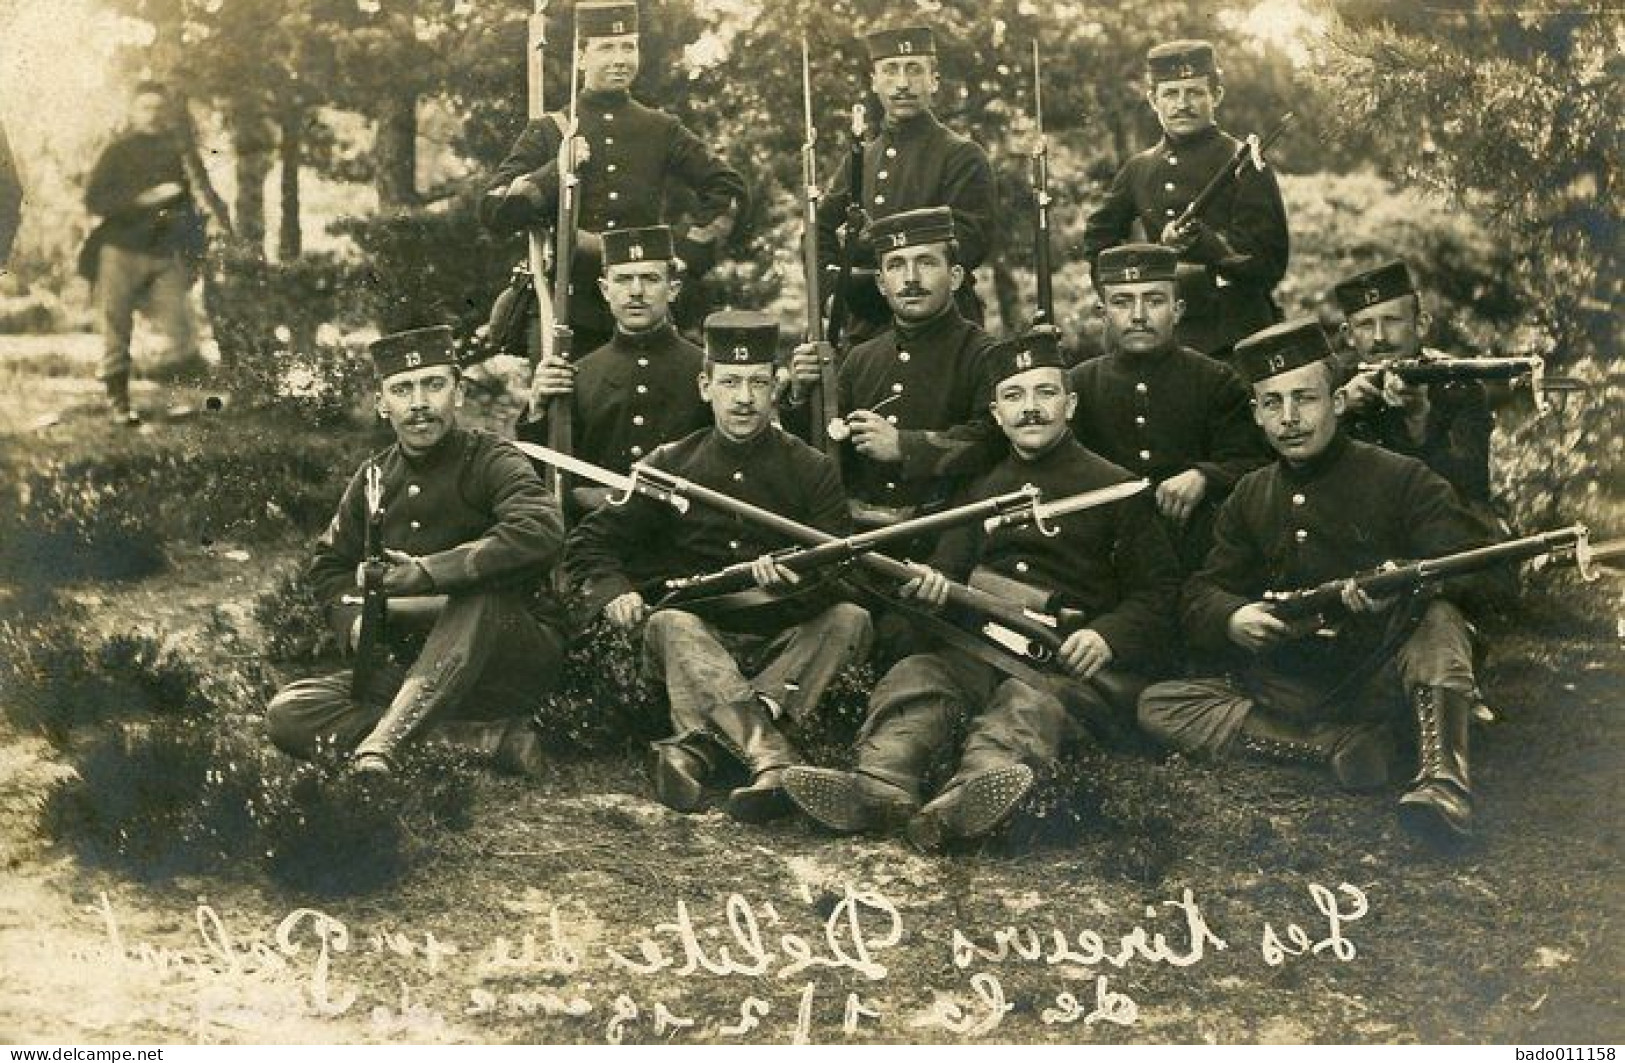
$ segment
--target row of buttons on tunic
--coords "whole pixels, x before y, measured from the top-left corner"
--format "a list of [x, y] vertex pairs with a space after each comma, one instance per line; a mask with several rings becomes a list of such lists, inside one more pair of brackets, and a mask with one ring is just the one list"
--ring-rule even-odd
[[[632, 445], [627, 452], [634, 459], [642, 457], [645, 452], [644, 448], [638, 445]], [[636, 364], [641, 368], [647, 368], [650, 363], [648, 357], [638, 357]], [[642, 415], [633, 415], [632, 424], [640, 427], [646, 422]], [[638, 384], [635, 389], [638, 394], [646, 394], [648, 390], [647, 386], [643, 384]]]
[[[1295, 531], [1294, 536], [1295, 540], [1299, 543], [1306, 542], [1309, 537], [1309, 533], [1307, 529], [1300, 528]], [[1306, 496], [1301, 493], [1295, 493], [1291, 499], [1292, 505], [1300, 507], [1306, 504]]]
[[[873, 198], [874, 205], [884, 205], [886, 201], [886, 196], [878, 192]], [[877, 181], [883, 181], [888, 179], [889, 175], [889, 170], [882, 169], [877, 172], [876, 177]], [[884, 153], [887, 158], [895, 158], [897, 154], [897, 148], [888, 145]]]
[[[616, 219], [605, 219], [605, 229], [615, 229], [618, 224]], [[606, 195], [609, 201], [614, 202], [619, 200], [619, 192], [612, 190]], [[611, 136], [605, 136], [604, 141], [606, 148], [614, 145], [615, 139]], [[606, 163], [606, 172], [613, 173], [617, 171], [617, 165], [613, 163]], [[613, 121], [614, 113], [605, 113], [601, 116], [606, 122]]]

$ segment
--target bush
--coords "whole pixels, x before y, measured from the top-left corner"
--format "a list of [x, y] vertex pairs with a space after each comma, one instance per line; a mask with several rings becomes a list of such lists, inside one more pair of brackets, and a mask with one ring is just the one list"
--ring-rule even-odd
[[318, 600], [302, 565], [283, 574], [272, 588], [257, 597], [253, 606], [253, 615], [263, 635], [263, 653], [268, 660], [281, 664], [309, 664], [338, 654], [341, 648], [326, 621], [326, 610]]
[[600, 617], [571, 644], [558, 688], [543, 698], [535, 712], [535, 723], [552, 753], [577, 756], [619, 751], [668, 735], [670, 730], [663, 690], [644, 677], [641, 666], [642, 652], [627, 634]]

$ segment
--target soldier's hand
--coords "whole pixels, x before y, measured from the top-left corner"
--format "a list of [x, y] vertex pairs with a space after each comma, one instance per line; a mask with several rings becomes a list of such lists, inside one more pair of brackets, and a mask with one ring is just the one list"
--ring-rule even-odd
[[821, 341], [817, 343], [804, 343], [793, 349], [789, 365], [790, 377], [797, 394], [806, 387], [819, 385], [823, 365], [834, 356], [834, 349], [830, 344]]
[[1159, 243], [1172, 248], [1182, 253], [1189, 250], [1200, 236], [1200, 223], [1194, 219], [1182, 225], [1172, 221], [1166, 224], [1159, 238]]
[[1092, 629], [1084, 628], [1071, 633], [1063, 643], [1059, 653], [1060, 662], [1068, 673], [1078, 678], [1091, 678], [1114, 659], [1114, 652], [1104, 638]]
[[605, 609], [605, 616], [614, 627], [627, 632], [636, 627], [646, 616], [648, 611], [647, 606], [641, 594], [635, 591], [628, 591], [609, 602]]
[[575, 369], [573, 365], [560, 357], [551, 354], [543, 357], [536, 367], [531, 384], [531, 394], [533, 402], [539, 399], [544, 400], [559, 396], [566, 396], [573, 393]]
[[901, 462], [900, 434], [897, 427], [884, 416], [869, 410], [855, 410], [844, 418], [850, 428], [852, 444], [859, 453], [874, 460], [885, 462]]
[[1292, 631], [1291, 627], [1272, 613], [1267, 606], [1261, 603], [1249, 603], [1236, 610], [1229, 618], [1227, 632], [1232, 642], [1250, 652], [1257, 653], [1291, 637]]
[[758, 586], [764, 589], [785, 589], [799, 584], [802, 578], [796, 573], [782, 565], [771, 555], [764, 555], [751, 562], [752, 577]]
[[569, 164], [573, 170], [578, 172], [583, 165], [588, 162], [591, 156], [590, 145], [586, 137], [577, 135], [571, 140], [569, 152]]
[[1383, 401], [1389, 406], [1403, 409], [1408, 416], [1414, 418], [1424, 418], [1430, 409], [1429, 391], [1427, 384], [1414, 384], [1406, 382], [1398, 373], [1387, 373], [1384, 378], [1382, 393]]
[[949, 591], [948, 579], [941, 573], [927, 566], [911, 562], [909, 566], [919, 574], [899, 588], [898, 594], [902, 597], [915, 599], [934, 609], [939, 608], [946, 603]]
[[[1373, 597], [1359, 587], [1354, 578], [1343, 581], [1340, 597], [1344, 607], [1354, 614], [1375, 614], [1383, 612], [1392, 607], [1399, 596]], [[1389, 561], [1379, 566], [1377, 572], [1390, 571], [1398, 567], [1395, 562]]]
[[401, 551], [386, 548], [383, 555], [390, 564], [383, 576], [382, 588], [388, 597], [408, 597], [432, 593], [434, 588], [433, 580], [419, 558]]
[[1379, 376], [1390, 376], [1394, 374], [1381, 374], [1371, 371], [1356, 374], [1341, 388], [1348, 409], [1354, 412], [1363, 412], [1380, 406], [1384, 401], [1384, 389], [1379, 383]]
[[1197, 469], [1191, 469], [1158, 483], [1155, 492], [1156, 505], [1162, 515], [1181, 524], [1187, 520], [1206, 494], [1207, 482], [1205, 475]]

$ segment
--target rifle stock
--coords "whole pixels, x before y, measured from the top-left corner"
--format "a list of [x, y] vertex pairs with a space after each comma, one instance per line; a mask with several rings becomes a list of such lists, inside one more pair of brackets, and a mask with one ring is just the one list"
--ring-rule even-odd
[[369, 462], [365, 473], [364, 494], [367, 509], [364, 537], [364, 557], [358, 572], [362, 601], [351, 687], [352, 698], [360, 699], [367, 688], [373, 671], [384, 646], [388, 609], [388, 600], [383, 589], [383, 577], [387, 567], [382, 540], [383, 505], [381, 471], [376, 463]]
[[[813, 118], [810, 63], [807, 40], [804, 35], [801, 42], [804, 124], [805, 137], [802, 150], [804, 226], [803, 249], [803, 266], [807, 292], [806, 323], [806, 342], [819, 345], [826, 339], [819, 294], [821, 269], [818, 233], [818, 211], [823, 195], [818, 182], [816, 150], [817, 130]], [[817, 449], [838, 459], [838, 442], [829, 435], [829, 426], [840, 417], [835, 364], [831, 359], [820, 357], [820, 379], [812, 398], [810, 440]], [[836, 469], [839, 476], [840, 464], [837, 459]]]
[[866, 125], [866, 112], [863, 103], [853, 105], [851, 113], [851, 140], [848, 156], [848, 183], [849, 195], [845, 223], [845, 234], [827, 330], [827, 341], [834, 346], [840, 345], [850, 313], [849, 291], [857, 246], [864, 225], [863, 200], [864, 144], [863, 137]]

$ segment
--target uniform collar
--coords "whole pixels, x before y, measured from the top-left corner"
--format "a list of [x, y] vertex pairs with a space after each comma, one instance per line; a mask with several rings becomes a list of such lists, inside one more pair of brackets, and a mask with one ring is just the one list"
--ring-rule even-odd
[[669, 346], [675, 336], [675, 329], [669, 318], [650, 330], [635, 333], [626, 331], [617, 326], [613, 337], [613, 344], [616, 349], [631, 353], [643, 353], [662, 350]]
[[440, 441], [428, 450], [417, 454], [411, 454], [397, 443], [396, 449], [405, 464], [419, 474], [428, 472], [448, 462], [459, 449], [461, 440], [466, 431], [454, 425]]
[[1179, 345], [1176, 338], [1161, 350], [1145, 353], [1128, 353], [1120, 350], [1112, 352], [1109, 356], [1113, 362], [1131, 372], [1137, 367], [1155, 368], [1161, 365], [1173, 356]]
[[884, 130], [894, 141], [903, 142], [914, 140], [926, 135], [941, 125], [931, 111], [924, 111], [919, 114], [899, 121], [886, 120]]
[[630, 92], [625, 89], [611, 89], [609, 90], [599, 90], [583, 93], [580, 98], [580, 103], [599, 108], [614, 109], [624, 106], [630, 101]]
[[1325, 450], [1314, 458], [1301, 465], [1294, 465], [1283, 458], [1278, 457], [1278, 464], [1289, 481], [1295, 483], [1308, 483], [1322, 476], [1338, 462], [1348, 450], [1349, 441], [1340, 427]]
[[894, 317], [893, 324], [897, 343], [929, 341], [949, 335], [963, 327], [965, 322], [958, 312], [954, 301], [950, 300], [941, 312], [936, 316], [923, 322], [913, 323], [904, 322]]
[[757, 449], [767, 445], [774, 433], [774, 427], [770, 424], [751, 439], [741, 441], [732, 439], [713, 424], [711, 435], [712, 445], [731, 462], [740, 462]]
[[1215, 124], [1197, 133], [1186, 136], [1176, 138], [1164, 132], [1162, 143], [1163, 148], [1176, 148], [1185, 150], [1198, 149], [1220, 138], [1224, 135], [1220, 128]]
[[1077, 450], [1081, 449], [1081, 445], [1069, 430], [1060, 436], [1045, 450], [1035, 455], [1029, 456], [1023, 455], [1011, 445], [1009, 453], [1011, 460], [1018, 465], [1028, 469], [1039, 470], [1056, 463]]

